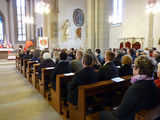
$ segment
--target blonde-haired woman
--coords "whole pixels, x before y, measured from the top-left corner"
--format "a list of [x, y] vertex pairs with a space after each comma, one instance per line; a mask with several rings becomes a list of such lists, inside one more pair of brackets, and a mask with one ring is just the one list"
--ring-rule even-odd
[[122, 58], [122, 62], [121, 60], [122, 64], [122, 65], [119, 69], [119, 76], [121, 76], [132, 75], [133, 73], [132, 65], [133, 61], [131, 56], [129, 55], [124, 55]]

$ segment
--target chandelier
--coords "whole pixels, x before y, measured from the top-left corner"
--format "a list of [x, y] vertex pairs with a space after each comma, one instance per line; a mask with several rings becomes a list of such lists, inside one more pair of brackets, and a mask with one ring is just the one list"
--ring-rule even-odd
[[160, 12], [160, 0], [149, 0], [146, 6], [146, 8], [145, 12], [148, 14], [152, 13], [155, 14]]
[[24, 23], [29, 24], [34, 24], [34, 20], [33, 17], [26, 16], [25, 18], [24, 16]]
[[43, 13], [48, 14], [50, 12], [50, 8], [49, 4], [46, 3], [42, 1], [40, 2], [38, 2], [35, 6], [35, 11], [36, 13], [45, 14]]

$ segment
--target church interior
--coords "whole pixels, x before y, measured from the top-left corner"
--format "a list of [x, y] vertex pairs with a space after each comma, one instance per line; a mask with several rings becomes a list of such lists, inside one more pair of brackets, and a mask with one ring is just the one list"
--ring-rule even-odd
[[0, 120], [160, 120], [160, 29], [160, 0], [0, 0], [0, 99]]

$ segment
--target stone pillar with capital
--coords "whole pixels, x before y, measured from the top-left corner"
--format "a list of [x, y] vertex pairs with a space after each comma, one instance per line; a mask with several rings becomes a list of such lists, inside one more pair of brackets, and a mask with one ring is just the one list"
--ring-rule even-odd
[[58, 1], [56, 0], [49, 0], [48, 2], [50, 6], [50, 13], [45, 15], [44, 16], [44, 35], [48, 37], [49, 43], [49, 50], [52, 51], [54, 47], [55, 48], [59, 48], [58, 41]]

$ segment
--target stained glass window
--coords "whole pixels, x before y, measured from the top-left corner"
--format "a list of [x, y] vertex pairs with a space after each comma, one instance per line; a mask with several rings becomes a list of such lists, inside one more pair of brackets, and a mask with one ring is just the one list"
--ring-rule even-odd
[[25, 0], [16, 0], [17, 12], [17, 21], [18, 35], [18, 41], [26, 41], [26, 25], [24, 23], [24, 19], [22, 18], [24, 18], [26, 14], [25, 7], [26, 7], [25, 4]]

